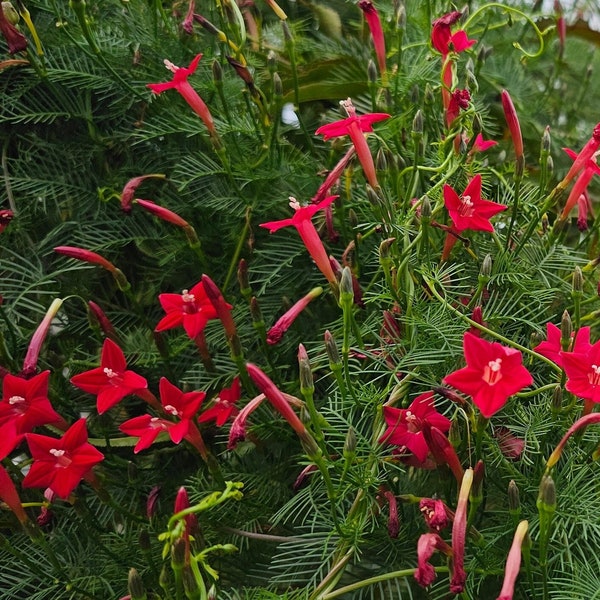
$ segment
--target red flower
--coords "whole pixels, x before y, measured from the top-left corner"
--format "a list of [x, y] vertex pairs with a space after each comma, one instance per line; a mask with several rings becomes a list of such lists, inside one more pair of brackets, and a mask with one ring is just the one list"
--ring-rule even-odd
[[501, 100], [505, 117], [509, 130], [515, 151], [517, 161], [521, 161], [523, 156], [523, 143], [519, 119], [513, 103], [508, 91], [503, 89], [501, 93]]
[[[594, 154], [585, 164], [571, 190], [559, 219], [563, 220], [567, 218], [570, 212], [578, 202], [581, 196], [587, 192], [587, 188], [595, 174], [600, 174], [600, 168], [596, 162]], [[577, 163], [578, 155], [568, 148], [564, 148], [565, 152]]]
[[435, 580], [436, 576], [434, 568], [429, 561], [436, 549], [451, 557], [452, 551], [449, 545], [436, 533], [427, 533], [421, 535], [418, 540], [417, 549], [418, 566], [414, 574], [415, 579], [420, 586], [425, 587], [431, 584]]
[[277, 344], [282, 338], [285, 333], [299, 315], [308, 305], [311, 301], [319, 296], [323, 290], [321, 287], [316, 287], [293, 305], [289, 310], [285, 312], [269, 330], [267, 333], [267, 343], [271, 345]]
[[469, 90], [465, 89], [457, 89], [452, 92], [446, 112], [446, 123], [449, 128], [459, 115], [461, 109], [464, 110], [468, 109], [471, 98]]
[[170, 89], [175, 89], [184, 99], [192, 109], [201, 119], [205, 125], [213, 139], [218, 139], [218, 135], [214, 123], [212, 116], [207, 106], [188, 81], [188, 77], [192, 75], [196, 70], [202, 55], [198, 53], [187, 68], [177, 66], [167, 60], [164, 61], [165, 67], [173, 73], [173, 79], [169, 82], [154, 84], [147, 84], [147, 86], [153, 93], [158, 94]]
[[438, 532], [447, 527], [450, 520], [450, 513], [443, 501], [439, 499], [429, 498], [422, 498], [419, 503], [419, 509], [427, 525], [430, 530]]
[[451, 32], [451, 26], [455, 23], [462, 17], [462, 13], [458, 11], [454, 11], [443, 16], [434, 21], [432, 25], [432, 30], [431, 39], [433, 47], [445, 57], [452, 51], [459, 53], [469, 48], [476, 43], [476, 40], [469, 40], [465, 30], [458, 30], [454, 33]]
[[235, 403], [241, 398], [241, 387], [239, 378], [235, 377], [230, 387], [222, 390], [214, 401], [213, 405], [202, 413], [198, 419], [199, 423], [207, 422], [214, 419], [217, 426], [221, 428], [230, 418], [238, 413]]
[[138, 187], [147, 179], [151, 178], [162, 179], [166, 179], [165, 174], [148, 174], [146, 175], [140, 176], [130, 179], [123, 188], [120, 199], [121, 209], [127, 214], [131, 213], [133, 200]]
[[577, 348], [578, 351], [570, 352], [560, 352], [561, 362], [567, 376], [566, 389], [581, 398], [593, 401], [597, 403], [600, 402], [600, 340], [586, 349], [582, 347]]
[[81, 480], [91, 472], [92, 467], [102, 461], [105, 456], [89, 443], [85, 419], [79, 419], [64, 434], [61, 439], [30, 433], [26, 437], [34, 461], [22, 483], [22, 487], [48, 487], [60, 497], [66, 499]]
[[470, 153], [479, 152], [483, 152], [492, 147], [498, 144], [497, 142], [492, 140], [484, 140], [482, 135], [480, 132], [476, 137], [472, 147]]
[[452, 220], [454, 229], [459, 233], [465, 230], [469, 230], [493, 232], [494, 229], [489, 220], [493, 216], [507, 209], [507, 206], [487, 200], [481, 198], [481, 190], [482, 184], [481, 175], [477, 174], [469, 183], [460, 197], [450, 185], [445, 184], [443, 190], [444, 202]]
[[350, 137], [362, 166], [364, 173], [370, 185], [374, 188], [378, 187], [375, 168], [372, 156], [366, 140], [364, 134], [373, 131], [372, 125], [376, 122], [390, 118], [390, 115], [385, 113], [372, 113], [358, 116], [350, 98], [340, 102], [348, 114], [348, 118], [328, 124], [322, 126], [315, 131], [316, 135], [323, 135], [324, 142], [333, 137], [338, 137], [347, 135]]
[[332, 268], [326, 251], [315, 227], [311, 220], [315, 213], [333, 203], [337, 196], [329, 196], [317, 204], [313, 204], [306, 206], [301, 206], [295, 198], [290, 197], [290, 205], [295, 212], [292, 218], [260, 224], [260, 226], [269, 229], [271, 234], [286, 226], [295, 226], [298, 232], [309, 253], [319, 269], [331, 284], [337, 285], [337, 280]]
[[160, 320], [155, 329], [158, 332], [167, 330], [182, 325], [189, 338], [194, 340], [203, 330], [209, 320], [217, 318], [217, 313], [212, 303], [206, 294], [203, 283], [199, 282], [190, 290], [183, 290], [182, 294], [165, 293], [159, 295], [159, 300], [167, 315]]
[[53, 409], [48, 398], [48, 380], [50, 371], [46, 371], [28, 380], [23, 378], [8, 374], [3, 378], [3, 397], [0, 403], [0, 459], [6, 457], [22, 439], [25, 433], [31, 432], [35, 427], [52, 423], [60, 423], [64, 420]]
[[100, 415], [115, 405], [126, 396], [147, 389], [147, 380], [133, 371], [128, 370], [124, 354], [117, 344], [109, 339], [105, 339], [102, 350], [100, 367], [78, 374], [71, 378], [71, 383], [86, 392], [97, 395], [97, 410]]
[[92, 251], [76, 247], [64, 246], [54, 247], [54, 251], [65, 256], [100, 266], [112, 273], [113, 273], [118, 269], [115, 265], [100, 255]]
[[475, 404], [485, 418], [489, 418], [502, 408], [510, 396], [516, 393], [533, 382], [532, 376], [522, 363], [522, 355], [518, 350], [503, 346], [499, 343], [486, 341], [467, 332], [464, 336], [463, 343], [465, 357], [467, 366], [446, 376], [443, 381], [464, 393], [471, 395]]
[[122, 424], [119, 428], [123, 433], [140, 438], [134, 449], [135, 454], [147, 448], [152, 444], [161, 432], [167, 431], [173, 443], [178, 444], [189, 434], [191, 422], [205, 397], [205, 393], [200, 391], [184, 393], [164, 377], [159, 382], [161, 404], [164, 412], [177, 418], [178, 423], [146, 414], [130, 419]]
[[573, 179], [584, 169], [587, 164], [593, 157], [600, 147], [600, 122], [595, 127], [591, 137], [581, 150], [574, 158], [574, 162], [567, 174], [559, 184], [557, 187], [561, 189], [566, 188], [569, 182]]
[[387, 426], [386, 430], [379, 440], [380, 443], [387, 443], [405, 447], [413, 453], [420, 462], [424, 462], [430, 451], [422, 432], [424, 421], [444, 432], [450, 429], [450, 420], [436, 411], [434, 404], [434, 397], [433, 392], [429, 391], [417, 397], [406, 410], [384, 405], [383, 412]]
[[450, 591], [454, 594], [459, 594], [464, 590], [464, 586], [466, 579], [466, 574], [464, 570], [464, 558], [467, 523], [467, 506], [473, 481], [473, 469], [470, 468], [465, 471], [459, 493], [452, 530], [452, 575], [450, 583]]
[[513, 600], [515, 582], [519, 574], [520, 569], [522, 545], [526, 537], [528, 529], [528, 521], [521, 521], [518, 525], [514, 535], [513, 541], [507, 559], [505, 569], [505, 574], [502, 588], [497, 600]]
[[[559, 327], [551, 323], [546, 323], [547, 333], [547, 340], [542, 342], [535, 347], [534, 351], [551, 360], [557, 365], [562, 367], [562, 360], [561, 331]], [[572, 336], [571, 343], [573, 347], [570, 351], [578, 353], [585, 353], [591, 348], [590, 339], [590, 327], [581, 327], [577, 332], [576, 336]]]
[[386, 70], [386, 59], [385, 40], [378, 11], [371, 0], [359, 0], [358, 5], [363, 12], [365, 19], [370, 30], [378, 62], [380, 72], [383, 76]]

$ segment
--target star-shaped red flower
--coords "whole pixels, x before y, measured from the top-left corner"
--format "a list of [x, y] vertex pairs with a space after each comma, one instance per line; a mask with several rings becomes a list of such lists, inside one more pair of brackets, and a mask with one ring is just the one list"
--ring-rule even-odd
[[203, 283], [199, 282], [189, 290], [183, 290], [182, 294], [166, 293], [159, 295], [159, 301], [167, 314], [157, 324], [155, 331], [164, 331], [182, 325], [189, 338], [194, 340], [203, 330], [209, 320], [218, 318], [217, 312], [205, 291]]
[[582, 347], [576, 349], [584, 351], [568, 352], [561, 352], [560, 357], [562, 361], [562, 366], [567, 376], [566, 389], [578, 397], [589, 400], [596, 403], [600, 403], [600, 340], [594, 344], [587, 347], [587, 350]]
[[60, 439], [31, 433], [25, 435], [34, 461], [22, 483], [22, 487], [48, 487], [61, 498], [66, 499], [81, 480], [89, 474], [93, 466], [102, 461], [105, 456], [88, 442], [88, 438], [85, 419], [80, 419], [73, 424]]
[[489, 219], [498, 213], [506, 210], [507, 206], [480, 198], [482, 185], [481, 175], [478, 174], [470, 181], [462, 195], [459, 196], [451, 186], [445, 184], [443, 190], [444, 202], [452, 220], [455, 230], [459, 233], [465, 230], [471, 230], [493, 232], [494, 229]]
[[215, 401], [213, 405], [202, 413], [198, 419], [199, 423], [207, 422], [214, 419], [218, 427], [222, 426], [233, 416], [239, 412], [235, 404], [241, 398], [241, 386], [239, 378], [235, 377], [230, 387], [222, 389]]
[[422, 431], [425, 421], [443, 432], [447, 432], [450, 427], [450, 420], [435, 410], [433, 392], [430, 391], [420, 395], [413, 401], [407, 409], [400, 409], [384, 405], [383, 412], [387, 426], [386, 430], [379, 440], [380, 443], [386, 443], [405, 447], [412, 452], [420, 462], [424, 462], [430, 451]]
[[101, 355], [101, 366], [77, 375], [71, 378], [71, 383], [86, 392], [97, 395], [97, 410], [100, 415], [115, 405], [127, 395], [134, 394], [139, 390], [147, 389], [147, 380], [131, 370], [127, 370], [127, 366], [124, 354], [116, 343], [107, 338], [104, 342]]
[[[551, 323], [546, 323], [547, 333], [547, 339], [536, 346], [534, 351], [551, 360], [557, 365], [562, 367], [562, 358], [561, 331], [559, 327]], [[590, 338], [590, 327], [581, 327], [577, 332], [574, 342], [571, 340], [573, 347], [570, 351], [577, 353], [586, 353], [591, 349]]]
[[146, 414], [130, 419], [122, 424], [119, 429], [129, 435], [140, 438], [134, 449], [135, 453], [147, 448], [152, 444], [160, 433], [166, 431], [173, 442], [178, 445], [189, 432], [191, 422], [205, 397], [205, 392], [200, 391], [184, 392], [163, 377], [159, 383], [161, 404], [165, 413], [176, 418], [176, 422]]
[[518, 392], [532, 383], [533, 379], [528, 370], [523, 366], [521, 352], [515, 349], [507, 347], [495, 342], [489, 342], [467, 332], [464, 336], [463, 341], [464, 354], [467, 366], [448, 375], [444, 378], [443, 382], [454, 387], [460, 391], [472, 396], [473, 401], [485, 418], [489, 418], [502, 408], [510, 396]]
[[61, 422], [62, 418], [52, 407], [48, 398], [48, 382], [50, 371], [46, 371], [30, 379], [26, 379], [9, 374], [3, 378], [3, 397], [0, 403], [0, 459], [6, 457], [21, 441], [25, 433], [31, 432], [34, 428], [42, 425]]

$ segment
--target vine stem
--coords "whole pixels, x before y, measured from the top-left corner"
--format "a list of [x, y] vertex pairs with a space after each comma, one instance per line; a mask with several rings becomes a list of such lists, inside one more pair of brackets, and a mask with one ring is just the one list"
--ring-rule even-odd
[[435, 288], [435, 283], [430, 277], [423, 275], [424, 280], [428, 286], [430, 291], [443, 305], [457, 316], [470, 325], [511, 347], [515, 348], [523, 352], [548, 364], [551, 368], [559, 373], [562, 373], [562, 369], [549, 359], [534, 351], [500, 334], [477, 322], [462, 313], [456, 308], [451, 305]]

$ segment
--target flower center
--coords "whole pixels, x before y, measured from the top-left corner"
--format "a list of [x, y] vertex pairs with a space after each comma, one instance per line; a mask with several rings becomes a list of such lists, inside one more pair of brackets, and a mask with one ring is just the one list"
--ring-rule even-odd
[[51, 448], [48, 452], [56, 458], [55, 467], [59, 467], [63, 468], [67, 467], [71, 464], [71, 460], [63, 449], [59, 449]]
[[165, 412], [166, 412], [174, 416], [180, 416], [180, 414], [178, 410], [173, 406], [169, 404], [167, 405], [165, 405], [164, 408]]
[[122, 379], [121, 374], [107, 367], [103, 369], [104, 374], [106, 375], [108, 379], [110, 384], [114, 386], [118, 386], [122, 384]]
[[408, 432], [415, 433], [421, 430], [420, 429], [421, 423], [419, 418], [408, 409], [405, 413], [405, 418], [407, 426]]
[[483, 379], [488, 385], [492, 386], [499, 382], [502, 378], [501, 368], [502, 358], [498, 358], [489, 362], [484, 368], [483, 375]]
[[[150, 427], [154, 429], [159, 429], [166, 430], [167, 428], [164, 421], [158, 417], [152, 417], [150, 420]], [[166, 406], [165, 409], [166, 411]]]
[[346, 100], [341, 100], [339, 103], [344, 109], [349, 117], [355, 117], [356, 115], [356, 110], [354, 106], [353, 105], [351, 98], [347, 98]]
[[459, 209], [459, 213], [461, 217], [472, 217], [475, 211], [474, 203], [471, 199], [471, 196], [467, 195], [463, 195], [460, 199], [461, 201], [461, 205]]
[[17, 405], [22, 404], [26, 402], [25, 398], [21, 396], [13, 396], [9, 398], [8, 403], [11, 405]]
[[183, 312], [187, 314], [193, 314], [199, 311], [196, 305], [196, 299], [194, 294], [190, 294], [186, 288], [182, 292], [183, 308]]
[[291, 196], [289, 198], [289, 205], [293, 210], [297, 211], [301, 209], [301, 206], [297, 199]]
[[600, 385], [600, 366], [594, 364], [594, 365], [591, 366], [591, 370], [588, 374], [588, 379], [590, 384], [594, 386]]
[[163, 63], [167, 69], [173, 73], [174, 73], [181, 68], [175, 65], [170, 61], [168, 59], [164, 59]]

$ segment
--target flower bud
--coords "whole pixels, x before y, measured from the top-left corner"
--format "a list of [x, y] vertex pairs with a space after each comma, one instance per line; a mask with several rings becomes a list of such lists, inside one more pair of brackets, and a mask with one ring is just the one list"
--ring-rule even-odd
[[345, 459], [349, 460], [354, 457], [357, 444], [357, 439], [356, 434], [354, 428], [349, 427], [346, 436], [343, 449], [343, 455]]
[[545, 512], [549, 514], [553, 514], [556, 508], [557, 503], [556, 496], [556, 488], [553, 479], [550, 475], [544, 475], [542, 478], [539, 490], [538, 498], [537, 502], [539, 511]]
[[484, 258], [481, 268], [481, 276], [488, 278], [491, 276], [493, 263], [492, 256], [488, 253]]
[[551, 144], [550, 127], [548, 126], [547, 125], [543, 133], [541, 143], [541, 148], [544, 153], [550, 152], [551, 147]]
[[375, 162], [376, 170], [383, 172], [387, 171], [388, 163], [385, 150], [383, 148], [379, 148], [377, 152]]
[[571, 344], [572, 337], [573, 331], [573, 325], [569, 313], [566, 309], [563, 313], [561, 321], [561, 337], [560, 341], [562, 350], [564, 351], [568, 351]]
[[184, 566], [182, 573], [182, 578], [185, 595], [188, 600], [202, 600], [206, 598], [206, 588], [201, 576], [193, 571], [189, 564]]
[[561, 386], [557, 385], [553, 391], [552, 397], [551, 408], [553, 413], [559, 413], [562, 409], [563, 391]]
[[249, 281], [248, 272], [248, 268], [247, 261], [243, 258], [238, 262], [237, 276], [238, 282], [242, 295], [247, 299], [251, 296], [252, 292]]
[[510, 480], [508, 487], [508, 502], [509, 512], [513, 518], [513, 519], [518, 520], [521, 510], [519, 491], [518, 487], [514, 480]]
[[351, 307], [354, 301], [354, 291], [351, 271], [349, 267], [345, 267], [342, 269], [342, 273], [339, 286], [340, 292], [340, 305], [342, 306], [346, 305]]
[[138, 539], [138, 543], [142, 552], [149, 552], [151, 549], [151, 542], [149, 533], [146, 529], [142, 529], [139, 534]]
[[329, 330], [326, 330], [324, 335], [325, 341], [325, 345], [326, 351], [329, 361], [330, 368], [334, 369], [335, 367], [339, 367], [342, 363], [337, 346], [333, 337]]
[[143, 581], [137, 570], [135, 568], [131, 568], [129, 572], [128, 579], [128, 589], [130, 596], [131, 600], [147, 600], [147, 595]]
[[309, 358], [306, 349], [301, 343], [298, 349], [298, 357], [300, 380], [300, 388], [303, 395], [308, 394], [312, 395], [314, 392], [314, 382]]
[[432, 214], [431, 202], [428, 196], [426, 194], [421, 201], [420, 205], [421, 219], [430, 219]]
[[368, 184], [366, 184], [366, 192], [367, 198], [372, 205], [375, 206], [380, 206], [381, 204], [381, 200], [379, 196], [375, 190], [374, 191], [373, 187]]
[[419, 135], [423, 133], [424, 122], [423, 115], [422, 111], [419, 109], [416, 113], [412, 124], [412, 128], [413, 134]]
[[283, 86], [281, 78], [278, 73], [274, 73], [273, 76], [273, 87], [274, 95], [280, 99], [283, 95]]
[[13, 6], [11, 2], [7, 1], [2, 1], [1, 6], [3, 12], [8, 22], [12, 25], [17, 25], [20, 19], [19, 14]]
[[177, 568], [181, 569], [185, 565], [186, 551], [186, 541], [182, 538], [177, 539], [171, 547], [171, 561], [173, 568]]
[[377, 82], [378, 77], [377, 68], [374, 61], [371, 59], [369, 59], [367, 67], [367, 71], [368, 81], [373, 84]]

